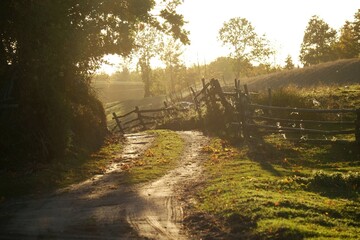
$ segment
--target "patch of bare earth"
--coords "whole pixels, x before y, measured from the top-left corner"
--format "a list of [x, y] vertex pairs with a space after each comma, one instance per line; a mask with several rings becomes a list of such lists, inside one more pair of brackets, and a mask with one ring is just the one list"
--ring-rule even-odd
[[205, 156], [200, 152], [202, 148], [209, 140], [199, 132], [189, 131], [179, 133], [186, 142], [186, 147], [177, 168], [155, 181], [131, 187], [122, 185], [120, 181], [124, 166], [140, 156], [153, 142], [154, 136], [143, 133], [126, 135], [127, 142], [122, 154], [112, 163], [104, 174], [95, 176], [87, 181], [72, 186], [45, 197], [18, 199], [3, 203], [0, 207], [0, 239], [193, 239], [183, 228], [185, 199], [184, 192], [191, 190], [186, 189], [201, 181], [202, 175], [201, 162]]

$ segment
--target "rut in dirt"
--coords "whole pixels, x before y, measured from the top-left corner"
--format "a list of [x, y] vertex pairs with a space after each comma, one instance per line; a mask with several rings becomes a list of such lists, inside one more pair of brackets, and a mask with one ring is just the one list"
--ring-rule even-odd
[[129, 163], [139, 157], [153, 142], [154, 136], [146, 133], [130, 134], [126, 135], [126, 144], [123, 151], [115, 161], [110, 165], [105, 173], [97, 175], [88, 180], [61, 190], [51, 195], [41, 197], [17, 199], [0, 205], [0, 239], [188, 239], [187, 235], [182, 226], [183, 214], [182, 202], [178, 199], [183, 198], [181, 190], [186, 183], [194, 181], [201, 177], [201, 162], [203, 157], [200, 153], [203, 146], [208, 143], [208, 138], [204, 136], [199, 131], [177, 132], [184, 139], [186, 147], [179, 162], [179, 166], [158, 180], [137, 186], [130, 187], [122, 185], [120, 179], [123, 171], [122, 166]]
[[185, 151], [183, 153], [178, 167], [159, 179], [153, 182], [145, 184], [138, 189], [137, 196], [137, 200], [143, 204], [135, 204], [127, 209], [127, 217], [128, 221], [140, 235], [152, 239], [189, 239], [182, 226], [183, 214], [182, 202], [180, 200], [182, 187], [193, 181], [197, 180], [202, 176], [201, 171], [201, 165], [202, 157], [200, 153], [203, 146], [209, 141], [202, 133], [192, 131], [178, 132], [184, 140], [186, 145]]

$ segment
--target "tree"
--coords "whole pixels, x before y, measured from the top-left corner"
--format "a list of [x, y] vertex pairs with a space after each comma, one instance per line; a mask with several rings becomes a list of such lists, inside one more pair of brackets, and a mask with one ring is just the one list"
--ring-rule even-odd
[[289, 70], [294, 69], [295, 66], [294, 65], [292, 59], [290, 55], [288, 55], [285, 61], [285, 64], [284, 69], [285, 69]]
[[229, 57], [219, 57], [216, 59], [208, 65], [208, 71], [213, 78], [221, 79], [225, 82], [232, 83], [234, 79], [234, 70], [233, 72], [234, 59], [233, 59]]
[[171, 92], [175, 92], [176, 88], [176, 84], [181, 85], [179, 73], [180, 69], [184, 66], [180, 58], [183, 53], [182, 46], [183, 46], [180, 42], [176, 41], [173, 39], [167, 39], [167, 41], [162, 43], [161, 46], [162, 52], [160, 58], [165, 64], [166, 66], [166, 72], [168, 77], [170, 81], [170, 88], [169, 88]]
[[334, 29], [330, 28], [328, 24], [318, 17], [319, 16], [314, 15], [309, 21], [306, 29], [304, 34], [303, 41], [301, 45], [300, 57], [300, 61], [306, 66], [313, 65], [324, 62], [331, 61], [336, 59], [336, 55], [334, 49], [334, 45], [336, 41], [336, 32]]
[[160, 43], [162, 38], [161, 34], [157, 29], [153, 27], [148, 25], [149, 26], [144, 26], [137, 36], [136, 39], [137, 48], [136, 53], [138, 59], [138, 63], [137, 63], [141, 73], [141, 77], [144, 83], [144, 97], [148, 97], [152, 96], [151, 87], [152, 89], [151, 72], [152, 72], [151, 65], [151, 59], [155, 57], [159, 53], [160, 47]]
[[340, 36], [338, 41], [336, 45], [336, 50], [338, 51], [339, 57], [340, 58], [352, 58], [359, 57], [360, 55], [360, 9], [355, 13], [354, 18], [354, 22], [346, 21], [344, 25], [341, 29], [340, 32]]
[[235, 59], [234, 66], [234, 72], [237, 78], [239, 78], [240, 72], [245, 69], [241, 69], [241, 67], [249, 63], [256, 62], [261, 63], [269, 57], [273, 52], [268, 41], [263, 34], [263, 36], [259, 36], [252, 25], [246, 18], [233, 18], [223, 24], [222, 28], [219, 31], [219, 39], [224, 45], [228, 46], [231, 52], [230, 56]]
[[152, 0], [127, 0], [119, 1], [99, 0], [95, 1], [83, 0], [70, 1], [54, 0], [23, 1], [17, 0], [2, 0], [0, 4], [0, 87], [8, 81], [15, 81], [16, 90], [13, 95], [15, 100], [19, 105], [14, 114], [8, 114], [0, 120], [1, 131], [0, 142], [2, 148], [0, 159], [37, 159], [52, 159], [60, 156], [67, 152], [73, 152], [80, 149], [92, 149], [100, 145], [106, 132], [106, 120], [102, 104], [98, 101], [90, 86], [90, 77], [97, 67], [103, 55], [110, 54], [128, 55], [136, 48], [135, 37], [143, 24], [147, 24], [178, 39], [184, 43], [188, 43], [187, 32], [183, 29], [184, 21], [182, 15], [177, 14], [175, 7], [181, 2], [174, 0], [164, 0], [158, 11], [154, 12], [156, 2]]

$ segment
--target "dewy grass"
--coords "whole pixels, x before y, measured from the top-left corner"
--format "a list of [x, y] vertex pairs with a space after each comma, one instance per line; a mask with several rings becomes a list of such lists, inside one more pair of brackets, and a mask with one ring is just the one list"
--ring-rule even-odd
[[359, 194], [358, 188], [348, 189], [353, 194], [343, 194], [342, 189], [333, 189], [338, 195], [329, 194], [325, 191], [320, 191], [309, 186], [308, 182], [298, 180], [308, 178], [310, 182], [314, 177], [313, 170], [326, 168], [328, 173], [336, 172], [340, 169], [344, 172], [350, 171], [354, 172], [359, 171], [359, 152], [354, 153], [346, 159], [342, 157], [349, 153], [347, 148], [339, 148], [334, 152], [322, 146], [298, 145], [287, 142], [264, 142], [258, 148], [242, 146], [241, 148], [224, 147], [221, 140], [217, 139], [209, 146], [203, 149], [212, 154], [206, 164], [205, 169], [208, 179], [206, 186], [199, 195], [199, 200], [195, 207], [199, 210], [213, 215], [222, 220], [223, 224], [220, 229], [226, 229], [228, 239], [357, 239], [360, 233]]
[[122, 181], [128, 184], [133, 184], [140, 183], [155, 179], [162, 176], [167, 172], [172, 169], [177, 165], [184, 147], [184, 143], [180, 136], [176, 133], [172, 131], [166, 130], [154, 130], [148, 132], [156, 135], [155, 141], [151, 147], [145, 151], [145, 153], [131, 165], [130, 164], [127, 170]]

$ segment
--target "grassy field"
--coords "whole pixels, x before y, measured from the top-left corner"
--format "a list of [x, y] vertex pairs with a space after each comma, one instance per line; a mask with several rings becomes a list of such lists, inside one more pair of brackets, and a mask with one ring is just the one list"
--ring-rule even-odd
[[[215, 236], [220, 239], [358, 239], [360, 232], [360, 147], [354, 143], [329, 142], [325, 144], [302, 143], [285, 140], [281, 134], [264, 134], [244, 142], [214, 138], [211, 144], [202, 150], [211, 155], [205, 165], [206, 182], [195, 196], [196, 201], [192, 207], [196, 214], [208, 216], [205, 221], [211, 223], [205, 224], [191, 222], [200, 217], [190, 216], [189, 227], [199, 233], [199, 238], [207, 239]], [[303, 88], [291, 86], [274, 91], [273, 98], [273, 105], [284, 106], [330, 109], [335, 108], [360, 108], [360, 84], [345, 86], [326, 86]], [[261, 92], [252, 99], [258, 103], [267, 103], [267, 92]], [[313, 106], [313, 100], [317, 101], [321, 105]], [[349, 140], [354, 140], [354, 135], [345, 137]], [[347, 116], [335, 116], [338, 120]], [[206, 226], [200, 230], [196, 225]]]
[[[211, 145], [204, 148], [204, 152], [210, 153], [210, 157], [205, 166], [207, 178], [204, 188], [197, 196], [198, 201], [193, 208], [215, 217], [214, 225], [221, 230], [223, 239], [358, 239], [360, 232], [359, 196], [360, 190], [360, 176], [359, 172], [360, 160], [359, 148], [351, 145], [300, 145], [279, 140], [270, 136], [262, 143], [253, 143], [249, 147], [245, 145], [238, 147], [224, 144], [224, 140], [214, 139]], [[206, 235], [206, 229], [202, 232]]]
[[114, 81], [110, 82], [106, 81], [98, 81], [94, 83], [93, 82], [93, 87], [99, 97], [99, 98], [104, 104], [132, 99], [142, 99], [144, 95], [144, 90], [143, 83], [141, 82], [130, 82]]
[[307, 87], [323, 85], [329, 86], [333, 85], [338, 86], [343, 86], [360, 83], [360, 58], [354, 59], [345, 59], [316, 65], [304, 68], [296, 68], [292, 70], [285, 70], [271, 74], [258, 76], [257, 77], [241, 79], [242, 84], [248, 84], [250, 90], [252, 91], [270, 88], [274, 89], [291, 85], [295, 85], [299, 87]]

